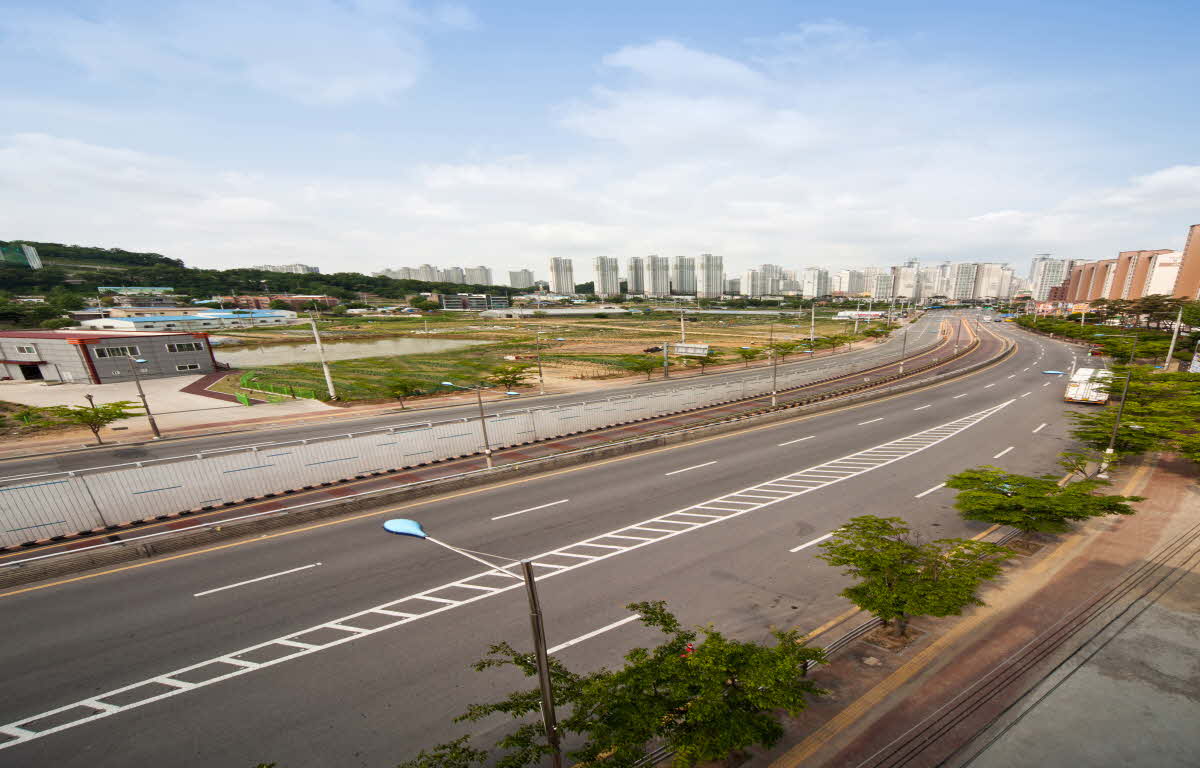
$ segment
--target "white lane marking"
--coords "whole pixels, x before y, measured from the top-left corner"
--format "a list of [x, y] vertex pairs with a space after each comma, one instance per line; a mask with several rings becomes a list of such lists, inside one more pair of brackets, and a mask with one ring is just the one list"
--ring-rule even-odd
[[1043, 387], [1049, 386], [1050, 382], [1046, 381], [1048, 382], [1043, 383]]
[[[321, 624], [309, 626], [279, 637], [161, 674], [103, 693], [89, 692], [85, 699], [0, 726], [0, 731], [16, 737], [0, 743], [2, 750], [174, 696], [315, 653], [524, 587], [520, 578], [491, 592], [452, 599], [436, 597], [433, 593], [444, 591], [460, 596], [462, 583], [497, 578], [497, 569], [490, 569]], [[656, 536], [653, 541], [637, 542], [620, 546], [595, 543], [605, 539], [605, 533], [532, 556], [534, 562], [547, 558], [582, 559], [578, 562], [540, 575], [542, 581], [696, 530], [737, 518], [781, 501], [787, 501], [908, 458], [956, 436], [1015, 402], [1012, 398], [998, 405], [866, 450], [708, 500], [635, 524], [609, 531], [612, 535], [645, 528], [646, 524], [692, 509], [728, 513], [724, 516]], [[196, 670], [214, 665], [225, 666], [228, 670], [202, 680], [142, 698], [99, 710], [83, 702], [111, 699], [145, 687], [149, 681], [193, 677]], [[718, 506], [724, 497], [799, 480], [805, 481], [790, 494], [743, 508], [726, 510]], [[819, 478], [814, 474], [826, 465], [861, 457], [877, 458], [877, 463], [847, 475]], [[36, 730], [29, 727], [42, 720], [80, 710], [90, 710], [58, 724]], [[342, 636], [329, 639], [327, 633], [335, 627], [354, 627], [357, 617], [371, 617], [371, 629], [337, 630]], [[271, 652], [266, 661], [256, 662], [240, 658], [265, 649]], [[602, 551], [582, 555], [571, 551], [583, 547]], [[278, 643], [284, 640], [313, 647], [307, 649]], [[323, 641], [311, 636], [319, 630], [327, 632]], [[377, 623], [380, 615], [396, 619], [389, 623]], [[903, 449], [889, 449], [894, 444], [902, 445]]]
[[934, 492], [940, 489], [945, 487], [946, 483], [939, 483], [939, 484], [927, 490], [915, 495], [914, 498], [921, 498]]
[[867, 421], [861, 422], [858, 425], [860, 426], [877, 422], [883, 420], [883, 416], [878, 418], [872, 419]]
[[553, 647], [547, 650], [547, 654], [553, 654], [569, 647], [640, 618], [639, 614], [633, 614], [625, 618], [575, 638]]
[[1032, 392], [1026, 392], [1019, 396], [1022, 398], [1028, 396], [1032, 394]]
[[794, 553], [816, 544], [830, 538], [835, 534], [829, 533], [807, 542], [789, 550], [789, 552]]
[[1030, 370], [1030, 367], [1027, 367], [1023, 369], [1023, 371], [1027, 371]]
[[996, 385], [994, 384], [996, 383], [991, 383], [986, 385], [985, 384], [984, 388], [989, 388]]
[[816, 436], [809, 436], [793, 440], [778, 444], [779, 447], [787, 446], [796, 443], [814, 438]]
[[570, 500], [568, 499], [563, 499], [557, 501], [501, 515], [490, 518], [493, 521], [521, 514], [528, 512], [542, 509], [566, 503]]
[[681, 469], [666, 473], [664, 476], [668, 476], [711, 465], [717, 463], [717, 460], [711, 461]]
[[932, 407], [932, 404], [928, 404], [914, 408], [912, 409], [915, 411], [924, 409]]
[[1015, 378], [1015, 374], [1014, 375], [1010, 375], [1006, 378], [1010, 379]]
[[952, 399], [958, 399], [966, 396], [967, 393], [963, 393], [953, 397]]
[[1043, 428], [1047, 426], [1047, 423], [1043, 423], [1031, 431], [1034, 433], [1039, 433]]
[[997, 459], [1000, 458], [1014, 449], [1014, 446], [1010, 446], [997, 454], [993, 456], [993, 459]]
[[246, 585], [281, 576], [305, 570], [322, 565], [319, 561], [311, 564], [275, 573], [225, 586], [204, 591], [198, 593], [194, 593], [193, 597], [199, 597]]

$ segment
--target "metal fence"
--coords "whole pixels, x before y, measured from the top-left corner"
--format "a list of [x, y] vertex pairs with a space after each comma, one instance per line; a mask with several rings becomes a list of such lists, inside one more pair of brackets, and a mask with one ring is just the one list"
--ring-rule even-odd
[[[0, 478], [0, 546], [9, 546], [181, 511], [216, 506], [258, 496], [479, 453], [485, 449], [477, 417], [404, 424], [335, 436], [223, 449], [174, 457], [67, 472]], [[769, 394], [772, 390], [772, 371], [767, 367], [755, 375], [728, 380], [694, 381], [667, 389], [567, 404], [502, 411], [485, 417], [489, 445], [493, 450]], [[781, 391], [833, 376], [878, 366], [879, 360], [850, 359], [797, 370], [779, 369], [776, 386]], [[909, 355], [918, 354], [936, 345], [937, 337], [908, 347]]]

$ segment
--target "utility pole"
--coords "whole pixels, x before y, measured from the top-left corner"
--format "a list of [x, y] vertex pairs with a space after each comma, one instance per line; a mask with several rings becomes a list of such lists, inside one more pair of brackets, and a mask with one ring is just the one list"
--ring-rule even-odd
[[810, 359], [815, 353], [815, 297], [812, 297], [810, 306], [811, 308], [810, 315]]
[[492, 453], [486, 427], [486, 422], [483, 403], [481, 394], [482, 390], [481, 386], [474, 387], [477, 397], [480, 425], [482, 437], [484, 444], [484, 450], [486, 465], [489, 469], [494, 467]]
[[770, 353], [772, 358], [772, 381], [771, 404], [772, 408], [777, 406], [777, 385], [778, 363], [779, 356], [773, 348]]
[[908, 330], [907, 326], [903, 329], [902, 338], [902, 349], [899, 364], [899, 374], [904, 374], [904, 363], [906, 351], [907, 334]]
[[337, 396], [332, 377], [330, 368], [326, 359], [323, 346], [316, 321], [316, 313], [310, 313], [310, 321], [320, 362], [323, 370], [329, 396], [330, 400], [336, 400]]
[[680, 333], [681, 331], [680, 342], [682, 343], [686, 342], [686, 328], [685, 323], [684, 310], [682, 306], [680, 308]]
[[669, 378], [669, 351], [668, 353], [669, 342], [664, 341], [662, 346], [663, 348], [663, 363], [664, 379]]
[[1164, 372], [1170, 372], [1170, 367], [1180, 331], [1181, 322], [1182, 322], [1183, 307], [1180, 306], [1175, 323], [1172, 337], [1166, 357], [1164, 365]]
[[531, 626], [535, 649], [535, 658], [538, 674], [541, 699], [541, 712], [548, 745], [551, 747], [553, 768], [562, 768], [563, 763], [554, 706], [553, 693], [550, 676], [543, 618], [536, 589], [536, 585], [532, 561], [522, 559], [521, 564], [529, 602]]
[[544, 395], [545, 393], [544, 381], [542, 365], [540, 341], [540, 335], [541, 331], [537, 330], [535, 333], [535, 341], [536, 355], [539, 383], [539, 394]]
[[[150, 408], [141, 383], [140, 377], [137, 371], [137, 361], [130, 355], [127, 359], [130, 365], [130, 369], [135, 381], [136, 388], [146, 414], [151, 429], [153, 434], [153, 439], [161, 439], [161, 434]], [[94, 409], [94, 402], [92, 406]]]

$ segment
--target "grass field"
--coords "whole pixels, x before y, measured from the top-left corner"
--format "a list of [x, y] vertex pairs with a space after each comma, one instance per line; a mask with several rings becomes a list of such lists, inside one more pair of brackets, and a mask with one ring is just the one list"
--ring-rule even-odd
[[[679, 316], [596, 317], [496, 319], [446, 313], [419, 317], [337, 319], [320, 321], [321, 335], [328, 340], [396, 336], [486, 339], [496, 343], [437, 353], [371, 357], [329, 363], [340, 400], [382, 399], [391, 397], [395, 383], [402, 378], [416, 380], [427, 392], [444, 391], [439, 382], [450, 381], [463, 385], [479, 383], [496, 366], [513, 362], [504, 356], [520, 355], [520, 363], [531, 363], [536, 332], [540, 331], [544, 366], [558, 378], [597, 379], [628, 375], [623, 364], [642, 355], [644, 349], [680, 339]], [[791, 313], [779, 316], [691, 316], [685, 324], [689, 342], [706, 343], [724, 354], [727, 362], [733, 360], [732, 351], [744, 346], [763, 347], [768, 341], [803, 340], [809, 338], [809, 323]], [[299, 363], [255, 368], [262, 382], [325, 391], [324, 377], [319, 363]], [[252, 341], [279, 338], [307, 338], [301, 326], [286, 328], [238, 330], [237, 336]], [[854, 324], [817, 315], [816, 336], [849, 334]], [[213, 387], [219, 391], [239, 392], [236, 376]]]

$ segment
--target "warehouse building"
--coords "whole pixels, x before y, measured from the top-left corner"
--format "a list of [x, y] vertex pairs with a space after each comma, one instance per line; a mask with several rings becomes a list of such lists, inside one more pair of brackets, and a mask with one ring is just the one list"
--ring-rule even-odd
[[295, 322], [296, 312], [280, 310], [254, 310], [222, 311], [210, 310], [186, 314], [152, 315], [121, 317], [107, 317], [82, 321], [81, 325], [86, 328], [101, 330], [140, 331], [188, 331], [192, 330], [211, 331], [229, 327], [287, 325]]
[[111, 332], [80, 330], [46, 331], [21, 330], [17, 331], [0, 331], [0, 378], [31, 381], [37, 380], [102, 384], [132, 380], [134, 365], [140, 378], [151, 378], [212, 373], [216, 365], [205, 333]]

